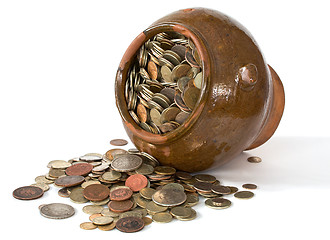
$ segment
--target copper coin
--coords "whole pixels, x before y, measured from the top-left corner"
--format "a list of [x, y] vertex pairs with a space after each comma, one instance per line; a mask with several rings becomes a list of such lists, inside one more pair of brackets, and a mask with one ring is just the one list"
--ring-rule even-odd
[[148, 120], [148, 113], [146, 107], [139, 103], [137, 106], [137, 115], [140, 121], [143, 122], [147, 122]]
[[58, 190], [58, 194], [59, 196], [68, 198], [70, 196], [70, 192], [68, 188], [64, 187], [65, 188], [62, 188]]
[[125, 186], [128, 186], [131, 190], [135, 192], [139, 191], [144, 188], [148, 185], [148, 180], [144, 175], [140, 174], [134, 174], [126, 179]]
[[192, 175], [191, 174], [186, 172], [185, 172], [180, 171], [176, 172], [175, 176], [180, 179], [184, 180], [188, 180], [192, 178]]
[[78, 185], [82, 183], [85, 179], [83, 176], [63, 176], [65, 177], [61, 177], [55, 180], [55, 184], [59, 186], [65, 187], [69, 187]]
[[148, 64], [147, 68], [148, 70], [149, 76], [152, 78], [150, 79], [156, 80], [158, 76], [158, 68], [156, 64], [152, 61], [149, 61]]
[[253, 184], [243, 184], [242, 187], [249, 190], [253, 190], [257, 188], [257, 185]]
[[105, 199], [110, 196], [109, 195], [110, 191], [108, 187], [104, 185], [100, 184], [93, 184], [88, 186], [84, 189], [83, 194], [85, 198], [91, 201], [101, 201]]
[[209, 193], [213, 191], [211, 190], [213, 186], [213, 184], [212, 183], [204, 182], [197, 182], [195, 183], [194, 183], [193, 187], [198, 191], [206, 192], [210, 192]]
[[114, 139], [110, 141], [110, 144], [116, 146], [123, 146], [128, 144], [128, 142], [126, 140], [122, 139]]
[[114, 201], [121, 201], [129, 199], [132, 195], [133, 193], [131, 189], [129, 188], [124, 187], [120, 187], [110, 192], [110, 199]]
[[133, 207], [133, 202], [130, 200], [125, 200], [123, 201], [111, 201], [108, 203], [108, 207], [111, 211], [116, 212], [125, 212], [129, 210]]
[[212, 191], [213, 192], [217, 194], [231, 194], [231, 189], [229, 187], [218, 185], [213, 185], [211, 189]]
[[261, 158], [256, 156], [251, 156], [253, 157], [249, 157], [247, 160], [248, 162], [253, 163], [259, 163], [263, 160]]
[[144, 222], [141, 218], [133, 217], [126, 217], [119, 219], [116, 224], [116, 228], [121, 231], [126, 233], [135, 232], [142, 230], [144, 226]]
[[197, 181], [202, 182], [206, 182], [213, 183], [217, 180], [216, 177], [213, 176], [208, 174], [198, 174], [194, 176]]
[[17, 199], [24, 200], [30, 200], [39, 198], [43, 195], [44, 191], [39, 187], [33, 186], [24, 186], [18, 188], [13, 191], [13, 197]]
[[68, 176], [74, 176], [72, 175], [79, 176], [85, 176], [91, 172], [94, 166], [88, 163], [77, 163], [67, 168], [65, 172]]

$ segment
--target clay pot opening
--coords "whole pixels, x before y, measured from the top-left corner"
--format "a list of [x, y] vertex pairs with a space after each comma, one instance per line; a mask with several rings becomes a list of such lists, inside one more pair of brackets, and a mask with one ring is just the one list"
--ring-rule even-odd
[[[162, 24], [151, 27], [142, 32], [140, 35], [135, 38], [126, 51], [121, 61], [116, 78], [116, 103], [125, 125], [137, 136], [146, 141], [155, 144], [160, 144], [171, 141], [183, 135], [197, 120], [204, 106], [201, 102], [205, 99], [207, 94], [209, 70], [210, 69], [207, 51], [201, 38], [188, 28], [182, 25], [169, 23], [170, 24]], [[131, 66], [135, 63], [141, 47], [150, 39], [152, 39], [157, 34], [162, 32], [169, 33], [178, 33], [183, 35], [193, 43], [199, 55], [202, 74], [203, 78], [199, 97], [189, 117], [179, 126], [170, 132], [159, 134], [152, 133], [142, 129], [140, 125], [136, 123], [130, 114], [128, 108], [125, 95], [125, 86]]]

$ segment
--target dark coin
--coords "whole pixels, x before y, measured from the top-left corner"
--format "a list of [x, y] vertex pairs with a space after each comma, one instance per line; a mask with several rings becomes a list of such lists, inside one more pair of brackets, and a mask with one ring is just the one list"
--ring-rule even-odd
[[25, 186], [18, 188], [13, 191], [13, 197], [17, 199], [24, 200], [30, 200], [39, 198], [43, 195], [44, 191], [39, 187], [33, 186]]
[[253, 190], [257, 188], [257, 185], [253, 184], [243, 184], [242, 187], [249, 190]]
[[83, 194], [85, 198], [91, 201], [101, 201], [105, 199], [110, 196], [109, 195], [110, 191], [108, 187], [104, 185], [100, 184], [92, 184], [88, 186], [83, 190]]
[[74, 176], [72, 175], [81, 176], [85, 176], [91, 172], [93, 168], [93, 165], [88, 163], [77, 163], [67, 168], [65, 172], [68, 176]]
[[211, 190], [213, 186], [213, 184], [212, 183], [204, 182], [198, 182], [194, 183], [193, 187], [194, 185], [194, 187], [197, 191], [208, 192], [210, 193], [212, 190]]
[[202, 182], [206, 182], [213, 183], [217, 180], [216, 177], [213, 176], [208, 174], [198, 174], [194, 176], [197, 181]]
[[125, 212], [129, 210], [133, 207], [133, 202], [130, 200], [125, 200], [123, 201], [111, 201], [108, 203], [108, 207], [111, 211], [116, 212]]
[[67, 199], [70, 195], [70, 192], [68, 188], [65, 187], [58, 190], [58, 195], [62, 197], [67, 197]]
[[185, 172], [180, 171], [176, 172], [175, 176], [180, 179], [184, 180], [188, 180], [192, 178], [192, 175], [191, 174], [186, 172]]
[[254, 156], [250, 157], [247, 159], [248, 162], [253, 163], [259, 163], [263, 160], [259, 157]]
[[116, 146], [123, 146], [128, 144], [128, 142], [126, 140], [122, 139], [114, 139], [110, 141], [110, 144]]
[[213, 192], [217, 194], [231, 194], [231, 189], [229, 187], [218, 185], [213, 185], [211, 189], [212, 191]]
[[119, 219], [116, 224], [116, 228], [121, 231], [126, 233], [135, 232], [142, 230], [144, 226], [144, 222], [141, 218], [133, 217], [126, 217]]
[[110, 192], [110, 199], [116, 201], [121, 201], [129, 199], [132, 196], [133, 192], [132, 190], [126, 187], [120, 187]]
[[85, 179], [83, 176], [63, 176], [65, 177], [61, 177], [55, 180], [55, 184], [59, 186], [65, 187], [69, 187], [78, 185], [82, 183]]
[[242, 199], [249, 199], [253, 197], [254, 195], [254, 193], [249, 191], [240, 191], [238, 192], [237, 192], [233, 195], [237, 198]]

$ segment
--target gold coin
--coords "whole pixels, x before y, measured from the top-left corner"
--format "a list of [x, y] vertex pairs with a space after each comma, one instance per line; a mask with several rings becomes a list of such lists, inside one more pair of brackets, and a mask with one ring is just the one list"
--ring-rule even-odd
[[45, 184], [46, 183], [38, 182], [40, 183], [36, 183], [29, 185], [31, 186], [35, 186], [40, 188], [45, 192], [49, 190], [50, 189], [49, 185]]
[[163, 65], [161, 68], [161, 72], [162, 78], [163, 78], [165, 82], [169, 83], [173, 82], [172, 76], [171, 78], [172, 70], [167, 66], [169, 65]]
[[192, 214], [188, 217], [185, 218], [177, 217], [178, 220], [183, 221], [189, 221], [194, 219], [198, 216], [197, 215], [196, 211], [192, 208], [191, 207]]
[[133, 195], [133, 197], [137, 205], [142, 208], [146, 208], [147, 205], [150, 201], [151, 203], [151, 201], [144, 198], [139, 194], [137, 195]]
[[256, 156], [251, 156], [253, 157], [249, 157], [247, 160], [248, 162], [253, 163], [259, 163], [263, 160], [261, 158]]
[[55, 178], [57, 178], [65, 175], [65, 170], [63, 169], [58, 169], [50, 168], [49, 173], [48, 173], [50, 177]]
[[242, 187], [246, 189], [251, 190], [257, 189], [257, 185], [253, 184], [243, 184]]
[[162, 124], [160, 120], [161, 116], [161, 114], [156, 108], [152, 108], [150, 111], [150, 117], [152, 121], [153, 122], [158, 126], [160, 126]]
[[139, 168], [134, 171], [138, 174], [147, 175], [148, 175], [153, 173], [154, 169], [154, 167], [148, 164], [143, 163]]
[[199, 98], [200, 94], [200, 89], [199, 89], [195, 87], [187, 87], [184, 92], [183, 95], [183, 100], [187, 107], [191, 110], [193, 110]]
[[92, 222], [96, 225], [105, 225], [109, 224], [113, 222], [113, 218], [108, 216], [99, 216], [101, 217], [97, 217], [93, 219], [92, 218]]
[[172, 215], [170, 213], [166, 212], [159, 212], [152, 215], [152, 220], [159, 223], [167, 223], [172, 221]]
[[97, 228], [97, 225], [96, 225], [91, 222], [85, 222], [80, 224], [80, 228], [84, 229], [85, 230], [92, 230]]
[[223, 209], [227, 208], [231, 206], [231, 201], [227, 199], [219, 198], [213, 198], [215, 199], [210, 198], [205, 201], [205, 205], [208, 207], [215, 209]]
[[65, 169], [71, 166], [72, 165], [68, 162], [63, 160], [55, 160], [53, 161], [52, 161], [50, 165], [52, 167], [50, 168], [57, 169]]
[[226, 187], [230, 188], [231, 192], [230, 194], [234, 194], [235, 193], [238, 191], [238, 188], [233, 186], [228, 186]]
[[83, 210], [83, 212], [90, 215], [93, 214], [97, 213], [101, 213], [104, 209], [102, 206], [94, 205], [88, 205], [84, 206], [82, 210]]
[[147, 203], [146, 208], [148, 212], [153, 213], [157, 213], [166, 211], [169, 208], [165, 206], [161, 206], [152, 201], [151, 201]]
[[177, 206], [185, 202], [187, 197], [185, 193], [182, 191], [178, 189], [174, 188], [169, 188], [165, 189], [162, 189], [155, 192], [152, 197], [153, 201], [158, 204], [162, 206]]
[[176, 170], [175, 168], [167, 166], [158, 166], [154, 168], [154, 172], [161, 175], [171, 175], [175, 174]]
[[103, 208], [103, 209], [101, 213], [102, 216], [109, 216], [113, 218], [119, 217], [119, 213], [116, 213], [112, 211], [107, 208]]
[[119, 218], [120, 219], [126, 217], [134, 217], [141, 218], [143, 217], [141, 212], [135, 211], [125, 211], [127, 212], [120, 213]]
[[202, 85], [203, 78], [202, 76], [202, 72], [199, 72], [194, 79], [194, 84], [196, 88], [201, 89]]
[[147, 217], [143, 217], [142, 220], [144, 221], [144, 225], [146, 226], [152, 223], [153, 221], [151, 218]]
[[212, 183], [216, 181], [217, 180], [216, 177], [213, 176], [208, 174], [196, 174], [198, 175], [194, 175], [194, 177], [197, 181], [202, 182], [207, 182]]
[[93, 214], [89, 216], [89, 220], [92, 221], [94, 218], [103, 216], [103, 215], [99, 213], [94, 213], [96, 214]]
[[253, 197], [254, 195], [254, 193], [249, 191], [240, 191], [238, 192], [237, 192], [233, 195], [237, 198], [242, 199], [249, 199]]
[[114, 170], [110, 170], [109, 172], [106, 172], [102, 174], [101, 178], [107, 181], [113, 181], [118, 180], [121, 176], [122, 174], [121, 173]]
[[35, 180], [36, 183], [41, 183], [50, 184], [55, 182], [52, 180], [47, 179], [45, 176], [46, 175], [42, 175], [35, 178]]
[[89, 201], [83, 196], [83, 191], [84, 189], [80, 187], [75, 187], [77, 188], [74, 188], [71, 192], [69, 197], [72, 202], [79, 203], [85, 203]]
[[150, 200], [152, 199], [152, 195], [156, 192], [156, 190], [151, 188], [146, 187], [146, 188], [141, 189], [139, 192], [142, 197], [146, 199]]
[[90, 201], [91, 204], [92, 202], [92, 204], [101, 206], [107, 204], [110, 200], [111, 199], [107, 198], [101, 201]]
[[103, 231], [109, 231], [114, 229], [116, 225], [116, 222], [113, 221], [111, 224], [104, 225], [100, 225], [96, 226], [99, 227], [97, 228]]
[[170, 212], [174, 217], [185, 218], [189, 217], [192, 214], [191, 207], [187, 207], [177, 206], [179, 207], [175, 207], [170, 210]]
[[86, 188], [88, 186], [94, 184], [101, 184], [99, 181], [95, 180], [88, 180], [90, 181], [83, 182], [81, 185], [82, 188]]

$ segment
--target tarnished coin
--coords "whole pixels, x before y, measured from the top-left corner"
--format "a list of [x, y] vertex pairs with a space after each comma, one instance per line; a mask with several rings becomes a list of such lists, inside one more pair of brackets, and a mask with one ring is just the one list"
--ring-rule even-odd
[[68, 198], [70, 196], [70, 192], [72, 192], [68, 189], [70, 188], [64, 187], [58, 190], [58, 194], [59, 196]]
[[249, 157], [247, 160], [248, 162], [253, 163], [259, 163], [263, 160], [261, 158], [256, 156], [251, 156], [253, 157]]
[[195, 87], [187, 87], [184, 92], [183, 95], [183, 100], [187, 107], [191, 110], [193, 110], [199, 98], [200, 94], [200, 89], [199, 89]]
[[142, 197], [146, 199], [150, 200], [152, 199], [152, 195], [157, 191], [155, 189], [146, 187], [146, 188], [141, 189], [139, 192]]
[[231, 206], [231, 201], [227, 199], [221, 198], [210, 198], [205, 201], [205, 205], [208, 207], [215, 209], [223, 209], [227, 208]]
[[117, 156], [111, 163], [112, 168], [117, 171], [120, 172], [127, 172], [135, 170], [139, 168], [142, 164], [142, 158], [136, 155], [129, 154], [125, 154], [123, 155]]
[[62, 219], [70, 217], [74, 215], [75, 211], [73, 207], [67, 204], [59, 203], [50, 203], [52, 204], [47, 204], [41, 207], [40, 212], [42, 216], [53, 219]]
[[196, 211], [192, 208], [191, 209], [192, 214], [188, 217], [177, 217], [175, 218], [181, 221], [189, 221], [194, 219], [198, 216], [197, 215]]
[[35, 184], [31, 184], [30, 186], [34, 186], [39, 187], [45, 192], [49, 190], [50, 189], [49, 185], [48, 185], [44, 183], [33, 183]]
[[185, 193], [182, 191], [178, 189], [174, 188], [166, 188], [168, 189], [163, 189], [156, 191], [152, 197], [152, 200], [156, 203], [162, 206], [176, 206], [181, 204], [185, 202], [187, 197]]
[[257, 185], [253, 184], [243, 184], [242, 187], [246, 189], [251, 190], [257, 189]]
[[103, 231], [108, 231], [113, 230], [116, 226], [116, 222], [113, 221], [112, 223], [105, 225], [100, 225], [96, 226], [99, 227], [97, 228]]
[[103, 215], [99, 213], [95, 213], [89, 216], [89, 218], [90, 221], [93, 221], [93, 219], [99, 217], [103, 216]]
[[125, 186], [127, 186], [134, 192], [140, 191], [141, 189], [145, 188], [148, 184], [148, 180], [144, 175], [140, 174], [134, 174], [127, 178], [125, 182]]
[[167, 210], [169, 208], [165, 206], [161, 206], [152, 201], [151, 201], [147, 203], [146, 208], [148, 212], [154, 214], [154, 213], [163, 212]]
[[65, 173], [69, 176], [74, 176], [72, 175], [79, 176], [85, 176], [92, 171], [93, 167], [94, 166], [88, 163], [78, 163], [68, 167], [65, 171]]
[[152, 108], [150, 111], [150, 117], [152, 121], [153, 122], [158, 126], [160, 126], [162, 124], [161, 121], [161, 112], [155, 108]]
[[113, 222], [113, 218], [108, 216], [99, 216], [101, 217], [97, 217], [92, 220], [92, 222], [96, 225], [105, 225], [109, 224]]
[[230, 188], [231, 192], [230, 194], [234, 194], [235, 193], [238, 191], [238, 188], [233, 186], [228, 186], [226, 187]]
[[172, 221], [172, 215], [170, 213], [166, 212], [158, 212], [160, 213], [156, 213], [152, 215], [152, 220], [159, 223], [167, 223]]
[[237, 192], [233, 195], [237, 198], [242, 199], [249, 199], [253, 197], [254, 195], [254, 193], [249, 191], [240, 191], [238, 192]]
[[172, 188], [177, 189], [183, 191], [185, 191], [184, 187], [180, 184], [178, 183], [169, 183], [165, 185], [162, 187], [163, 190], [168, 188]]
[[38, 176], [35, 178], [35, 182], [38, 183], [40, 183], [51, 184], [55, 182], [52, 180], [47, 179], [45, 175], [40, 175], [42, 176]]
[[73, 189], [72, 190], [69, 196], [69, 197], [72, 202], [79, 203], [85, 203], [89, 201], [84, 197], [83, 193], [84, 189], [80, 187], [77, 187]]
[[68, 162], [63, 160], [54, 160], [50, 162], [48, 166], [49, 166], [54, 169], [64, 169], [69, 167], [72, 165]]
[[193, 176], [189, 173], [181, 171], [177, 171], [175, 175], [178, 179], [187, 180], [191, 179], [192, 177]]
[[121, 201], [129, 199], [132, 195], [133, 193], [131, 189], [129, 188], [124, 187], [120, 187], [110, 192], [110, 199], [116, 201]]
[[121, 173], [114, 170], [110, 170], [109, 172], [106, 172], [102, 174], [102, 179], [106, 180], [107, 181], [115, 181], [121, 178], [122, 174]]
[[172, 175], [176, 173], [176, 169], [172, 167], [166, 166], [158, 166], [154, 168], [154, 172], [161, 175]]
[[202, 85], [203, 78], [202, 76], [202, 72], [199, 72], [194, 79], [194, 84], [196, 88], [201, 89]]
[[65, 175], [65, 170], [63, 169], [58, 169], [50, 168], [49, 173], [48, 172], [49, 176], [50, 176], [54, 178], [57, 178]]
[[104, 208], [101, 213], [102, 216], [109, 216], [115, 218], [117, 218], [119, 215], [119, 213], [116, 213], [112, 211], [108, 208]]
[[144, 226], [144, 222], [141, 218], [131, 217], [124, 217], [126, 218], [122, 218], [117, 221], [116, 226], [117, 229], [123, 232], [128, 232], [126, 233], [132, 232], [136, 232], [142, 230]]
[[199, 198], [198, 194], [194, 193], [187, 193], [186, 196], [187, 194], [187, 198], [184, 204], [184, 206], [188, 206], [192, 207], [198, 204], [199, 200]]
[[152, 223], [153, 221], [151, 218], [147, 217], [142, 217], [143, 222], [144, 220], [144, 225], [146, 226]]
[[144, 123], [148, 121], [149, 117], [148, 112], [146, 108], [143, 104], [139, 103], [137, 106], [137, 110], [136, 110], [137, 112], [136, 113], [140, 121], [140, 122], [144, 122]]
[[90, 185], [95, 184], [101, 184], [99, 181], [95, 180], [90, 180], [88, 181], [87, 181], [81, 184], [81, 187], [84, 188], [85, 188]]
[[84, 206], [82, 210], [83, 210], [83, 212], [90, 215], [93, 214], [97, 213], [101, 213], [104, 209], [102, 206], [92, 205], [88, 205]]
[[92, 230], [97, 228], [97, 225], [96, 225], [91, 222], [84, 222], [80, 224], [80, 228], [84, 229], [85, 230]]
[[125, 200], [123, 201], [110, 201], [108, 204], [109, 209], [114, 212], [119, 213], [124, 212], [130, 210], [133, 206], [133, 202], [130, 200]]
[[216, 177], [213, 176], [208, 174], [198, 174], [194, 176], [197, 181], [202, 182], [206, 182], [213, 183], [217, 180]]
[[17, 188], [13, 192], [13, 197], [17, 199], [24, 200], [31, 200], [39, 198], [42, 196], [43, 196], [44, 191], [39, 187], [35, 186], [25, 186]]
[[110, 141], [110, 144], [116, 146], [123, 146], [128, 144], [128, 141], [123, 139], [114, 139]]
[[194, 188], [198, 191], [200, 191], [206, 193], [211, 193], [212, 191], [212, 187], [215, 186], [211, 183], [207, 182], [195, 182], [193, 185]]
[[173, 82], [173, 80], [171, 76], [172, 75], [172, 71], [167, 65], [163, 65], [161, 68], [161, 74], [165, 82], [169, 83]]
[[91, 201], [89, 202], [95, 205], [101, 206], [104, 205], [105, 205], [111, 200], [108, 198], [105, 199], [100, 201]]
[[217, 194], [231, 194], [231, 189], [228, 187], [220, 185], [213, 185], [211, 188], [212, 192], [213, 192]]
[[147, 199], [142, 197], [139, 193], [138, 195], [133, 195], [133, 197], [137, 205], [142, 208], [146, 208], [146, 205], [151, 201]]
[[93, 184], [88, 186], [83, 190], [83, 194], [86, 199], [93, 201], [101, 201], [109, 197], [110, 190], [109, 189], [107, 186], [100, 184]]
[[111, 149], [106, 152], [105, 155], [106, 158], [111, 161], [117, 156], [124, 154], [127, 154], [127, 151], [123, 149], [117, 148], [113, 149]]
[[82, 176], [63, 176], [65, 177], [61, 177], [55, 180], [55, 184], [58, 186], [67, 187], [75, 186], [81, 184], [86, 179]]
[[174, 217], [185, 218], [189, 217], [192, 214], [191, 207], [186, 207], [179, 206], [172, 208], [170, 211], [170, 212]]
[[183, 124], [187, 119], [190, 115], [189, 113], [185, 112], [181, 112], [177, 114], [175, 118], [175, 121], [179, 123], [179, 124]]
[[102, 160], [102, 156], [98, 155], [99, 154], [91, 155], [93, 154], [90, 154], [86, 155], [79, 157], [79, 160], [87, 162], [100, 161]]
[[148, 164], [143, 163], [139, 168], [134, 171], [138, 174], [147, 175], [148, 175], [153, 173], [154, 169], [154, 167]]

